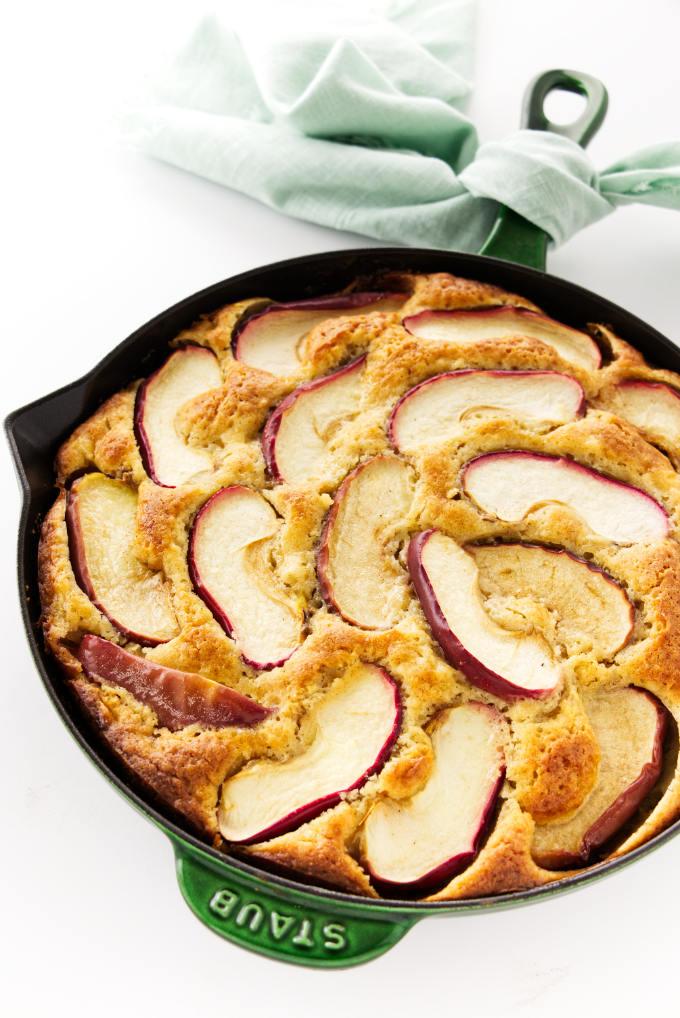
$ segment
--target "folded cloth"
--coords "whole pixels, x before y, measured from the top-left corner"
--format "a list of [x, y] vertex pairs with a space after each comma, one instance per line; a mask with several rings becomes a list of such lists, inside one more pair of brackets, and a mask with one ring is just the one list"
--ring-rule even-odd
[[622, 204], [638, 201], [680, 210], [680, 142], [673, 142], [640, 151], [598, 174], [584, 150], [570, 140], [542, 131], [519, 130], [502, 141], [479, 146], [475, 128], [462, 109], [472, 90], [469, 82], [474, 46], [474, 0], [391, 0], [378, 11], [331, 11], [326, 5], [287, 1], [276, 19], [270, 5], [261, 19], [252, 18], [259, 0], [250, 0], [248, 23], [235, 30], [215, 13], [202, 20], [188, 44], [160, 77], [150, 97], [122, 118], [124, 135], [131, 145], [155, 157], [242, 192], [292, 216], [389, 242], [476, 251], [488, 233], [499, 201], [545, 230], [557, 245]]

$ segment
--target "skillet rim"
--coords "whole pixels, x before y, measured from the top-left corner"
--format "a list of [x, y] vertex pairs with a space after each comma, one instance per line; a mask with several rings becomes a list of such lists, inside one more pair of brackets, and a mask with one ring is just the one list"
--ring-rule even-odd
[[[226, 304], [262, 293], [279, 300], [303, 299], [340, 289], [359, 276], [370, 276], [386, 271], [447, 272], [499, 285], [533, 300], [546, 313], [577, 328], [594, 319], [605, 323], [639, 350], [652, 364], [680, 372], [680, 350], [666, 337], [633, 314], [588, 289], [538, 269], [482, 255], [425, 248], [373, 247], [344, 249], [301, 256], [255, 267], [210, 285], [170, 306], [134, 331], [79, 378], [9, 413], [4, 423], [22, 493], [18, 538], [18, 582], [22, 617], [33, 658], [49, 698], [65, 726], [98, 770], [139, 810], [176, 842], [207, 858], [205, 863], [227, 873], [234, 869], [251, 878], [256, 886], [275, 885], [306, 898], [356, 906], [359, 912], [420, 915], [507, 908], [584, 886], [637, 860], [680, 833], [680, 818], [647, 842], [624, 855], [539, 887], [478, 898], [431, 902], [396, 899], [372, 899], [298, 881], [218, 851], [137, 791], [124, 765], [98, 741], [96, 732], [72, 708], [61, 670], [44, 649], [39, 625], [35, 534], [44, 510], [54, 499], [53, 457], [63, 438], [105, 398], [130, 380], [130, 351], [139, 354], [134, 378], [147, 374], [166, 356], [168, 341], [197, 318]], [[45, 434], [55, 413], [64, 420], [58, 434]], [[300, 270], [304, 270], [304, 287], [298, 278], [293, 294], [289, 286]], [[322, 270], [309, 280], [309, 266]], [[120, 385], [111, 380], [120, 375]]]

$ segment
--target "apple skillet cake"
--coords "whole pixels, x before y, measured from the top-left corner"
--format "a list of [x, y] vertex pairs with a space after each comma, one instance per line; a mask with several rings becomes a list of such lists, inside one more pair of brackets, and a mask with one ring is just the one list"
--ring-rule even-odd
[[159, 370], [112, 396], [62, 444], [57, 460], [58, 495], [43, 524], [39, 558], [44, 634], [79, 704], [146, 792], [222, 850], [315, 884], [373, 897], [451, 900], [539, 886], [640, 846], [680, 815], [677, 727], [680, 711], [680, 376], [648, 366], [640, 354], [602, 323], [568, 328], [516, 293], [444, 274], [399, 274], [331, 296], [286, 304], [257, 297], [212, 313], [175, 338]]

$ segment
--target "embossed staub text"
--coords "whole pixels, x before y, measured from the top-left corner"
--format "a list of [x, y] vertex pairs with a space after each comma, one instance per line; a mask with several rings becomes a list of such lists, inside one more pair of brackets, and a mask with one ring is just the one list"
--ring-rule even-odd
[[291, 915], [271, 909], [256, 901], [246, 900], [230, 888], [222, 887], [213, 894], [208, 905], [211, 912], [235, 927], [268, 937], [277, 942], [287, 941], [296, 948], [305, 949], [321, 948], [330, 954], [347, 948], [347, 932], [344, 924], [319, 918], [312, 915]]

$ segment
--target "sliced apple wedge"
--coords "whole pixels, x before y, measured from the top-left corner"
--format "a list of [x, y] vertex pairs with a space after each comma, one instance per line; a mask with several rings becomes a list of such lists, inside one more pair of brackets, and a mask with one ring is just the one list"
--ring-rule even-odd
[[218, 490], [208, 501], [195, 518], [189, 542], [189, 570], [194, 587], [239, 649], [245, 661], [260, 670], [273, 668], [283, 663], [299, 647], [303, 634], [303, 610], [289, 598], [278, 583], [268, 557], [272, 539], [280, 525], [274, 510], [262, 495], [241, 485]]
[[378, 801], [369, 813], [364, 826], [364, 858], [374, 884], [381, 893], [389, 896], [423, 894], [442, 886], [468, 866], [477, 855], [490, 821], [505, 774], [505, 722], [496, 708], [475, 701], [439, 713], [431, 730], [434, 763], [433, 770], [424, 788], [408, 800], [397, 802], [387, 799]]
[[402, 461], [390, 456], [377, 456], [363, 463], [349, 474], [338, 490], [323, 530], [317, 555], [317, 573], [322, 596], [346, 621], [368, 629], [386, 628], [395, 623], [406, 606], [408, 598], [406, 579], [390, 548], [395, 529], [410, 511], [413, 493], [408, 466]]
[[449, 439], [458, 433], [461, 422], [467, 414], [483, 409], [505, 412], [515, 417], [528, 418], [546, 424], [563, 424], [575, 419], [583, 413], [585, 405], [583, 388], [574, 378], [557, 372], [543, 371], [492, 371], [462, 370], [438, 375], [421, 383], [405, 394], [395, 406], [388, 423], [388, 435], [395, 447], [404, 452], [415, 452], [418, 448]]
[[601, 752], [600, 768], [596, 784], [580, 808], [569, 819], [536, 826], [531, 850], [539, 864], [552, 869], [570, 868], [585, 865], [598, 850], [631, 818], [642, 801], [658, 780], [661, 772], [664, 737], [668, 722], [668, 711], [653, 695], [635, 687], [629, 687], [587, 697], [584, 704]]
[[675, 454], [680, 447], [680, 393], [666, 384], [639, 380], [628, 380], [618, 384], [616, 388], [617, 400], [622, 405], [620, 415], [664, 448], [670, 448]]
[[552, 502], [565, 505], [581, 518], [593, 532], [609, 540], [623, 545], [656, 541], [667, 537], [669, 530], [668, 515], [661, 505], [645, 492], [566, 458], [516, 450], [486, 454], [469, 461], [461, 472], [463, 489], [485, 513], [489, 513], [506, 522], [519, 523], [533, 510]]
[[[528, 544], [509, 543], [489, 545], [467, 545], [465, 549], [474, 559], [479, 569], [479, 587], [489, 606], [490, 600], [506, 606], [515, 616], [521, 618], [522, 604], [515, 608], [518, 599], [545, 607], [554, 639], [565, 647], [568, 654], [591, 651], [601, 659], [611, 658], [625, 645], [633, 630], [635, 617], [634, 608], [625, 591], [612, 577], [596, 566], [563, 550]], [[527, 627], [542, 629], [531, 616], [527, 621]]]
[[495, 623], [484, 609], [478, 582], [478, 570], [473, 558], [451, 538], [434, 529], [416, 535], [410, 542], [407, 557], [409, 571], [426, 618], [436, 639], [448, 661], [463, 673], [471, 684], [503, 699], [512, 700], [524, 697], [537, 698], [547, 697], [561, 685], [563, 677], [560, 667], [554, 662], [549, 648], [541, 637], [505, 630]]
[[300, 362], [298, 352], [301, 342], [315, 326], [328, 319], [363, 314], [375, 311], [396, 311], [408, 297], [404, 294], [385, 292], [365, 292], [332, 296], [282, 304], [274, 304], [249, 318], [235, 332], [233, 340], [233, 350], [235, 358], [250, 366], [277, 376], [285, 376], [297, 370]]
[[164, 487], [174, 487], [185, 483], [197, 474], [213, 469], [213, 463], [209, 454], [187, 444], [177, 430], [175, 420], [179, 409], [189, 400], [222, 385], [222, 374], [217, 359], [211, 351], [197, 346], [188, 346], [174, 352], [155, 373], [142, 384], [137, 394], [134, 419], [135, 433], [145, 469], [154, 482]]
[[262, 433], [262, 450], [270, 475], [274, 480], [297, 484], [303, 484], [322, 475], [328, 454], [329, 445], [340, 423], [358, 412], [362, 377], [365, 361], [365, 355], [332, 374], [304, 384], [288, 395], [271, 414]]
[[88, 678], [98, 683], [106, 682], [123, 688], [132, 694], [137, 700], [153, 709], [157, 716], [159, 725], [175, 731], [196, 723], [206, 728], [251, 727], [272, 714], [272, 709], [264, 707], [253, 700], [219, 683], [195, 673], [188, 673], [164, 666], [129, 652], [107, 640], [88, 634], [83, 637], [75, 654], [80, 661]]
[[299, 754], [282, 761], [262, 760], [249, 764], [225, 783], [218, 818], [221, 834], [227, 841], [242, 843], [259, 841], [282, 834], [308, 821], [339, 802], [343, 794], [362, 785], [385, 761], [399, 733], [402, 710], [397, 686], [387, 672], [373, 664], [360, 663], [334, 682], [330, 689], [317, 706], [311, 719], [313, 734], [311, 741]]
[[518, 335], [535, 338], [554, 348], [564, 360], [586, 370], [597, 369], [601, 363], [601, 355], [596, 343], [586, 334], [566, 326], [540, 313], [524, 308], [509, 306], [499, 306], [474, 310], [429, 310], [404, 318], [403, 324], [407, 331], [422, 339], [466, 344]]
[[178, 633], [178, 624], [172, 606], [169, 587], [161, 574], [153, 571], [138, 561], [134, 553], [137, 501], [136, 493], [123, 483], [99, 473], [87, 473], [74, 481], [68, 492], [66, 518], [71, 563], [76, 581], [95, 605], [127, 639], [149, 646], [168, 641]]

